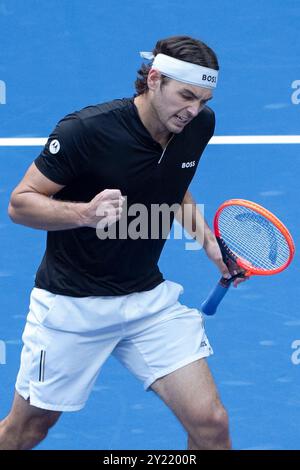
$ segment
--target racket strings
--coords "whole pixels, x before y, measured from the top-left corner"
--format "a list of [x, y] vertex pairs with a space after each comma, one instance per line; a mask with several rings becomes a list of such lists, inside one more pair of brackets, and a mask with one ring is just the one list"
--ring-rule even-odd
[[243, 206], [233, 205], [224, 208], [220, 214], [218, 222], [221, 236], [230, 249], [238, 256], [251, 263], [254, 267], [268, 271], [277, 269], [286, 263], [289, 258], [290, 252], [289, 246], [284, 236], [278, 228], [269, 220], [252, 210]]

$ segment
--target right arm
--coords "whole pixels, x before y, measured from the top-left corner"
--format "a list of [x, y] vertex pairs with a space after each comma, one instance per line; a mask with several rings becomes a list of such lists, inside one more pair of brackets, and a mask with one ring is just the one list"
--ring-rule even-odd
[[70, 202], [57, 200], [50, 198], [65, 186], [57, 184], [50, 180], [41, 173], [33, 162], [21, 181], [12, 193], [8, 209], [8, 213], [13, 222], [34, 228], [48, 231], [52, 231], [72, 229], [82, 227], [91, 227], [96, 228], [99, 222], [110, 225], [118, 220], [121, 216], [123, 199], [120, 191], [113, 189], [107, 189], [96, 195], [91, 201], [86, 203], [76, 202]]

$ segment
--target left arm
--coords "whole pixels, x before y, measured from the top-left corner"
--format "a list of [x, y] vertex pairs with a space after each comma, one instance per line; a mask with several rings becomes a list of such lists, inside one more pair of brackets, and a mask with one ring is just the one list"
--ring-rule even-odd
[[[223, 261], [222, 254], [214, 234], [210, 229], [203, 216], [199, 210], [189, 190], [187, 191], [181, 204], [181, 211], [178, 211], [176, 215], [176, 219], [184, 228], [204, 249], [208, 258], [213, 261], [221, 273], [223, 277], [230, 278], [236, 271], [236, 269], [241, 270], [236, 266], [230, 267], [230, 271]], [[245, 279], [240, 278], [234, 281], [235, 286]]]

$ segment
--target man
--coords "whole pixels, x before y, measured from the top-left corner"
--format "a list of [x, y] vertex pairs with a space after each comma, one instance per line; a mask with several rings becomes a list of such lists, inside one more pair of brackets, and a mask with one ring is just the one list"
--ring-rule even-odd
[[164, 280], [157, 265], [166, 237], [100, 237], [100, 231], [121, 225], [125, 197], [129, 213], [134, 204], [141, 204], [149, 210], [156, 204], [181, 204], [186, 217], [176, 214], [191, 234], [196, 227], [196, 239], [203, 244], [206, 253], [226, 278], [231, 274], [223, 261], [216, 239], [201, 217], [188, 189], [201, 155], [214, 131], [214, 113], [205, 104], [211, 99], [216, 85], [219, 66], [214, 52], [202, 42], [186, 36], [179, 36], [158, 41], [152, 55], [141, 53], [153, 62], [140, 68], [134, 99], [125, 99], [86, 108], [65, 117], [55, 128], [41, 154], [31, 166], [11, 196], [9, 214], [14, 222], [47, 231], [47, 248], [37, 274], [23, 337], [24, 344], [12, 411], [0, 424], [0, 449], [31, 449], [42, 440], [64, 411], [75, 411], [83, 407], [104, 361], [112, 353], [144, 383], [145, 388], [155, 391], [175, 414], [187, 431], [189, 449], [229, 449], [230, 445], [227, 415], [219, 399], [215, 385], [204, 358], [212, 352], [204, 331], [201, 312], [178, 303], [182, 288], [179, 284]]

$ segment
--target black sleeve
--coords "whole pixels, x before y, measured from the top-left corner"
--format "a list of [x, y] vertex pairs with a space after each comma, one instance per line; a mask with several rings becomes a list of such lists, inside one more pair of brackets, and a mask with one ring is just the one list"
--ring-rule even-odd
[[214, 135], [216, 119], [215, 121], [215, 114], [213, 110], [210, 107], [206, 106], [205, 107], [204, 112], [207, 131], [207, 144], [213, 135]]
[[34, 161], [38, 169], [48, 178], [57, 184], [66, 185], [70, 183], [75, 178], [88, 169], [89, 162], [88, 141], [86, 131], [80, 118], [75, 114], [70, 114], [61, 120], [50, 135], [44, 148], [40, 155]]
[[213, 110], [206, 105], [203, 110], [192, 120], [189, 133], [189, 140], [195, 154], [200, 157], [214, 133], [215, 127], [215, 115]]

